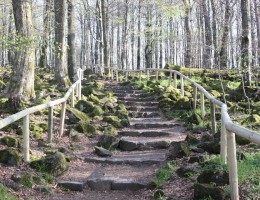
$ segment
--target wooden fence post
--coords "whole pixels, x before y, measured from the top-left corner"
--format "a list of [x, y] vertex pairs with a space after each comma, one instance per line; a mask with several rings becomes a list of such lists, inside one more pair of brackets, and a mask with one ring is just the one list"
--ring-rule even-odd
[[51, 143], [53, 138], [53, 106], [51, 106], [50, 108], [49, 106], [48, 119], [48, 143]]
[[204, 94], [201, 90], [200, 92], [200, 99], [201, 109], [201, 113], [203, 120], [205, 117], [205, 105], [204, 98]]
[[159, 78], [159, 71], [157, 69], [156, 74], [156, 79], [158, 82]]
[[75, 91], [74, 93], [75, 88], [72, 88], [71, 101], [71, 107], [73, 108], [75, 105], [75, 99], [74, 95]]
[[198, 87], [194, 86], [193, 95], [193, 106], [194, 112], [196, 112], [197, 100], [197, 88]]
[[237, 166], [236, 147], [235, 134], [232, 132], [227, 131], [227, 137], [228, 145], [227, 143], [228, 151], [228, 158], [229, 176], [229, 182], [231, 190], [231, 199], [234, 200], [238, 200], [239, 198], [238, 185], [238, 181]]
[[170, 72], [170, 75], [168, 81], [168, 86], [171, 86], [172, 76], [172, 72]]
[[77, 87], [78, 91], [77, 93], [78, 95], [78, 101], [81, 100], [81, 79], [78, 84], [78, 89]]
[[147, 70], [147, 80], [148, 82], [150, 78], [150, 74], [148, 68]]
[[29, 152], [29, 131], [30, 133], [29, 126], [29, 115], [25, 115], [27, 116], [23, 117], [23, 142], [24, 160], [25, 162], [29, 162], [30, 161]]
[[66, 101], [62, 103], [61, 115], [60, 120], [60, 136], [62, 136], [64, 131], [64, 123], [65, 119], [66, 107]]
[[210, 100], [210, 105], [211, 115], [211, 119], [212, 129], [212, 133], [215, 134], [216, 132], [216, 123], [215, 108], [215, 104], [211, 101]]
[[116, 81], [119, 82], [119, 73], [117, 69], [116, 72]]
[[181, 95], [184, 96], [184, 81], [182, 76], [180, 77], [181, 91]]
[[114, 70], [112, 68], [111, 73], [111, 79], [113, 82], [114, 78]]
[[221, 163], [223, 164], [227, 164], [227, 133], [225, 125], [224, 120], [223, 114], [221, 114], [221, 154], [220, 152], [221, 159]]
[[174, 73], [174, 88], [178, 89], [177, 88], [177, 75], [178, 74]]

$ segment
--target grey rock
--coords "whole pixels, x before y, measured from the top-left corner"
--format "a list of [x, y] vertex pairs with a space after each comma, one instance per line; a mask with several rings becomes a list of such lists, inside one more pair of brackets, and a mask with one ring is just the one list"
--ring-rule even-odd
[[130, 151], [137, 149], [138, 149], [138, 143], [136, 142], [124, 140], [120, 140], [119, 147], [119, 148], [123, 150]]
[[84, 185], [85, 184], [81, 182], [69, 181], [60, 181], [62, 182], [58, 182], [58, 186], [60, 186], [67, 189], [74, 191], [83, 191]]
[[112, 181], [108, 179], [104, 179], [106, 178], [102, 179], [90, 179], [87, 181], [87, 185], [92, 189], [98, 191], [110, 191], [111, 189]]
[[142, 183], [129, 181], [128, 180], [125, 180], [121, 181], [114, 181], [113, 180], [111, 189], [114, 190], [131, 190], [133, 191], [143, 189], [147, 187], [147, 185]]
[[112, 153], [108, 150], [104, 148], [95, 146], [95, 151], [98, 156], [103, 157], [108, 157], [112, 156]]
[[110, 149], [117, 148], [119, 144], [120, 140], [117, 138], [113, 136], [109, 135], [102, 135], [100, 138], [98, 144], [97, 142], [97, 146], [98, 146], [102, 147], [106, 149]]
[[224, 190], [222, 188], [218, 187], [214, 187], [210, 185], [206, 184], [204, 184], [196, 183], [194, 186], [194, 200], [198, 200], [202, 199], [207, 198], [210, 196], [212, 199], [223, 200], [224, 200], [225, 196]]

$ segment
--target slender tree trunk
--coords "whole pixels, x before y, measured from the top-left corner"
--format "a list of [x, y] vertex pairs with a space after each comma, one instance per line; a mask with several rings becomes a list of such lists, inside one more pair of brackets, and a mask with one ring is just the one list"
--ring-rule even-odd
[[226, 0], [225, 8], [224, 25], [223, 30], [223, 34], [221, 40], [221, 47], [219, 56], [220, 58], [220, 69], [227, 69], [227, 58], [228, 60], [227, 53], [228, 38], [229, 34], [229, 21], [230, 11], [229, 0]]
[[[12, 0], [12, 3], [14, 15], [16, 31], [17, 41], [21, 44], [16, 44], [19, 50], [15, 50], [15, 57], [13, 63], [13, 72], [8, 86], [5, 92], [5, 94], [9, 99], [10, 104], [14, 106], [15, 108], [19, 108], [21, 100], [24, 100], [32, 98], [35, 96], [34, 89], [34, 71], [35, 59], [34, 54], [35, 50], [34, 45], [33, 26], [32, 22], [31, 7], [30, 3], [28, 1], [18, 0]], [[26, 44], [21, 43], [25, 38]]]
[[[75, 4], [74, 0], [67, 0], [68, 4], [68, 74], [71, 81], [74, 82], [74, 75], [76, 71], [76, 57], [75, 38]], [[84, 35], [84, 32], [83, 33]]]
[[137, 69], [140, 69], [141, 67], [141, 35], [140, 37], [141, 31], [141, 0], [139, 0], [138, 11], [138, 31], [137, 46]]
[[250, 53], [249, 48], [250, 50], [250, 23], [249, 6], [250, 0], [241, 0], [241, 9], [242, 23], [242, 27], [241, 46], [241, 64], [243, 71], [243, 78], [245, 82], [245, 85], [250, 85], [251, 83], [251, 68], [249, 60]]
[[105, 67], [108, 67], [109, 63], [108, 45], [108, 38], [107, 40], [108, 36], [107, 31], [108, 19], [106, 15], [106, 7], [108, 6], [104, 4], [106, 3], [107, 5], [106, 1], [107, 2], [106, 0], [101, 0], [101, 8], [102, 24], [102, 33], [103, 41], [102, 39], [103, 43], [103, 49], [104, 63]]
[[[13, 22], [14, 24], [13, 14], [13, 10], [14, 9], [10, 8], [9, 19], [8, 35], [8, 40], [11, 41], [15, 40], [14, 39], [14, 32], [13, 34], [14, 29]], [[8, 54], [7, 52], [9, 65], [13, 66], [14, 65], [14, 61], [13, 63], [15, 55], [12, 49], [8, 49]]]
[[[213, 64], [218, 66], [218, 55], [219, 55], [217, 47], [217, 25], [216, 14], [216, 10], [215, 1], [213, 0], [211, 0], [212, 16], [212, 30], [213, 40], [214, 56]], [[228, 1], [229, 0], [225, 1], [228, 2]]]
[[146, 64], [145, 62], [146, 68], [152, 68], [152, 64], [153, 50], [152, 31], [152, 4], [150, 3], [148, 3], [147, 8], [146, 25], [146, 39], [145, 54], [145, 58]]
[[186, 67], [191, 67], [191, 32], [189, 22], [190, 15], [189, 12], [189, 4], [187, 0], [183, 0], [185, 8], [185, 28], [186, 44], [186, 50], [184, 56], [184, 63]]
[[260, 65], [260, 15], [259, 17], [260, 13], [260, 6], [258, 1], [258, 5], [257, 2], [257, 0], [254, 0], [255, 16], [256, 27], [257, 43], [257, 55], [258, 65]]
[[66, 75], [65, 62], [66, 56], [65, 37], [65, 16], [66, 0], [55, 0], [54, 6], [55, 14], [55, 71], [55, 75], [56, 81], [60, 83], [61, 85], [66, 86], [68, 85], [68, 79]]

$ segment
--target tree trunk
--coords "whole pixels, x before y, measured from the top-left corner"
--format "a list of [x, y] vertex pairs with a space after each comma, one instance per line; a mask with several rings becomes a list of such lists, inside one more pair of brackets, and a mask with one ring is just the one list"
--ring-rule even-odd
[[68, 84], [68, 79], [66, 74], [65, 63], [66, 52], [65, 41], [65, 15], [66, 1], [64, 0], [55, 0], [54, 6], [55, 14], [55, 71], [55, 75], [56, 81], [62, 85], [63, 86], [67, 86]]
[[[28, 1], [18, 0], [12, 0], [12, 3], [14, 15], [16, 31], [16, 38], [18, 50], [15, 50], [15, 57], [13, 61], [13, 72], [8, 86], [5, 94], [9, 99], [10, 104], [14, 106], [15, 108], [19, 108], [21, 100], [24, 100], [32, 98], [35, 96], [34, 89], [34, 71], [35, 63], [34, 50], [35, 52], [34, 43], [33, 28], [31, 10], [31, 6]], [[26, 40], [25, 44], [23, 40]]]
[[224, 21], [223, 34], [221, 40], [221, 47], [219, 56], [220, 58], [220, 69], [227, 69], [228, 65], [227, 67], [227, 50], [229, 31], [229, 21], [230, 11], [229, 0], [226, 0], [225, 11]]
[[[108, 36], [107, 32], [108, 20], [106, 11], [107, 7], [107, 3], [106, 2], [105, 0], [101, 0], [101, 8], [102, 24], [102, 31], [103, 41], [102, 39], [103, 43], [103, 49], [104, 63], [105, 67], [108, 67], [109, 63], [108, 45]], [[108, 71], [109, 70], [106, 70], [106, 74]], [[106, 5], [104, 4], [106, 3]]]
[[141, 29], [141, 0], [139, 0], [138, 11], [138, 31], [137, 46], [137, 69], [140, 69], [141, 67], [141, 35], [140, 37]]
[[147, 8], [146, 25], [146, 34], [145, 32], [146, 39], [145, 54], [145, 58], [146, 64], [145, 62], [146, 68], [152, 68], [152, 63], [153, 49], [152, 32], [152, 4], [150, 3], [148, 3]]
[[[72, 82], [74, 82], [74, 75], [76, 71], [76, 57], [75, 38], [75, 4], [74, 0], [70, 0], [66, 1], [68, 2], [68, 71], [69, 77]], [[86, 41], [81, 41], [84, 42]], [[83, 32], [82, 34], [84, 34]]]
[[251, 83], [251, 69], [249, 59], [250, 40], [250, 23], [249, 6], [250, 0], [241, 0], [241, 9], [242, 23], [242, 27], [241, 46], [241, 64], [243, 71], [243, 78], [245, 82], [245, 85], [250, 85]]
[[189, 11], [189, 4], [187, 0], [183, 0], [185, 8], [185, 28], [186, 44], [186, 50], [184, 54], [184, 65], [187, 67], [191, 67], [191, 32], [189, 24], [189, 20], [190, 16]]

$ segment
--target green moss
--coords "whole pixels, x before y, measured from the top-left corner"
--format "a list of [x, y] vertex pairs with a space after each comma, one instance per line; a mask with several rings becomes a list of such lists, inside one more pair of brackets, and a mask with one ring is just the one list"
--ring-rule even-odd
[[74, 108], [66, 108], [79, 120], [77, 121], [81, 121], [85, 123], [90, 123], [90, 119], [89, 119], [88, 115], [83, 112], [80, 111]]
[[2, 138], [1, 137], [1, 142], [9, 147], [17, 147], [21, 144], [20, 143], [19, 139], [10, 137], [11, 136], [6, 136]]
[[21, 164], [22, 160], [20, 153], [17, 150], [13, 149], [2, 149], [4, 150], [0, 150], [0, 163], [2, 163], [12, 166], [16, 166], [20, 164]]
[[191, 109], [191, 103], [188, 97], [183, 97], [179, 99], [174, 105], [176, 108], [181, 109]]
[[93, 102], [82, 100], [78, 101], [78, 102], [75, 107], [79, 110], [80, 110], [86, 113], [91, 113], [93, 111], [94, 107], [94, 106]]
[[104, 134], [109, 135], [117, 135], [117, 133], [116, 129], [112, 126], [108, 126], [104, 128]]
[[242, 124], [245, 125], [247, 125], [253, 123], [259, 123], [260, 121], [260, 116], [256, 114], [254, 114], [248, 117], [244, 120], [243, 120]]
[[94, 106], [94, 108], [90, 115], [92, 117], [96, 116], [100, 116], [103, 115], [104, 111], [103, 110], [100, 106]]
[[213, 97], [217, 98], [221, 97], [221, 95], [218, 91], [214, 90], [210, 90], [212, 91], [210, 92]]
[[121, 128], [122, 126], [120, 122], [120, 119], [116, 116], [105, 116], [103, 119], [103, 121], [107, 122], [114, 126], [116, 128]]
[[172, 99], [168, 98], [165, 98], [159, 101], [159, 108], [165, 111], [168, 110], [173, 106], [174, 102]]
[[30, 130], [33, 134], [34, 138], [38, 139], [41, 138], [42, 132], [43, 134], [43, 129], [41, 127], [37, 125], [31, 124], [30, 126]]
[[101, 102], [98, 97], [92, 94], [89, 96], [89, 100], [97, 104], [101, 104]]

